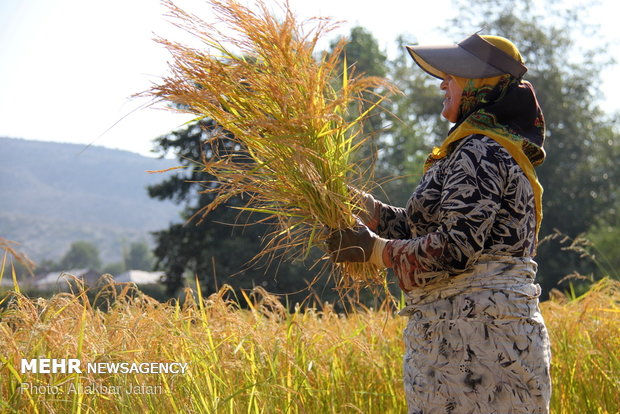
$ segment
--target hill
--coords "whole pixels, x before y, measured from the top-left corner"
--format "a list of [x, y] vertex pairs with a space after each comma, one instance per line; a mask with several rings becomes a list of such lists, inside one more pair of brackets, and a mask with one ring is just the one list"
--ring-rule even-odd
[[24, 140], [11, 138], [0, 138], [0, 236], [22, 243], [21, 249], [36, 261], [46, 259], [57, 260], [64, 255], [73, 241], [84, 240], [92, 242], [99, 248], [102, 260], [106, 262], [120, 261], [123, 242], [127, 244], [133, 241], [150, 241], [150, 232], [167, 227], [171, 221], [178, 221], [179, 206], [149, 198], [145, 187], [164, 179], [162, 174], [149, 174], [147, 170], [159, 170], [177, 165], [175, 160], [149, 158], [130, 152], [100, 147]]

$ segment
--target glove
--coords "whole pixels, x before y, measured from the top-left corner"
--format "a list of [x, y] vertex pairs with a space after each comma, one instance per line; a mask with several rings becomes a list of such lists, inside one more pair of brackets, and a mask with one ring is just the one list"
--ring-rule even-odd
[[375, 199], [371, 194], [356, 189], [348, 185], [348, 189], [355, 201], [359, 200], [359, 206], [361, 207], [358, 211], [354, 211], [354, 214], [367, 226], [372, 230], [376, 231], [379, 224], [380, 216], [379, 218], [380, 210], [380, 202]]
[[388, 241], [380, 237], [374, 233], [366, 226], [358, 221], [357, 225], [351, 228], [340, 230], [333, 230], [328, 237], [326, 241], [327, 248], [334, 262], [338, 263], [345, 262], [369, 262], [381, 267], [386, 267], [383, 257], [383, 252]]

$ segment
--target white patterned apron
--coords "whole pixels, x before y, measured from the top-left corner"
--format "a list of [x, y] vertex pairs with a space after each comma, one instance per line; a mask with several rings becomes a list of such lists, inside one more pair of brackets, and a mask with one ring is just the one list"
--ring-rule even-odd
[[549, 370], [551, 357], [549, 339], [538, 305], [540, 287], [534, 283], [537, 265], [531, 258], [486, 255], [481, 257], [471, 271], [455, 276], [447, 277], [407, 293], [407, 306], [399, 313], [410, 318], [404, 333], [406, 347], [404, 361], [404, 382], [409, 414], [465, 413], [470, 414], [548, 413], [551, 388]]

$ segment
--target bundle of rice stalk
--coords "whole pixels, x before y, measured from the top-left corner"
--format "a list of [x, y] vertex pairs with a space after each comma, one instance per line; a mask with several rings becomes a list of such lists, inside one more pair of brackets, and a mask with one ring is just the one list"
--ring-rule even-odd
[[[201, 49], [162, 39], [157, 39], [172, 53], [171, 74], [147, 93], [158, 101], [176, 102], [175, 108], [195, 113], [198, 119], [206, 117], [213, 119], [234, 136], [233, 140], [243, 152], [221, 152], [202, 160], [204, 171], [216, 178], [205, 191], [214, 193], [213, 201], [203, 210], [206, 214], [234, 197], [245, 196], [247, 203], [242, 210], [267, 214], [277, 225], [260, 254], [274, 256], [283, 252], [306, 256], [311, 247], [321, 243], [322, 228], [343, 229], [355, 224], [356, 196], [348, 191], [349, 184], [366, 189], [370, 180], [353, 156], [366, 139], [360, 135], [362, 122], [369, 112], [378, 107], [384, 98], [374, 90], [392, 91], [392, 87], [384, 79], [353, 74], [342, 55], [345, 42], [340, 42], [332, 53], [316, 57], [314, 51], [317, 41], [336, 26], [327, 19], [315, 18], [299, 24], [287, 4], [282, 6], [284, 19], [274, 17], [263, 2], [257, 1], [257, 13], [233, 0], [209, 0], [209, 4], [218, 18], [216, 24], [208, 23], [168, 2], [169, 14], [177, 26], [196, 36], [201, 42]], [[336, 266], [344, 277], [338, 280], [347, 284], [382, 282], [381, 270], [369, 264], [348, 264]], [[360, 116], [350, 116], [352, 107]], [[377, 99], [367, 103], [368, 95]], [[226, 28], [226, 33], [219, 29], [220, 24]]]

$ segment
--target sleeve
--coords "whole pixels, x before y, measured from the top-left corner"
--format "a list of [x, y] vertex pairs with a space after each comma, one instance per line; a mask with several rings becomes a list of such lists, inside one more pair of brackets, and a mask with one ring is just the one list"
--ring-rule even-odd
[[379, 224], [377, 230], [377, 234], [381, 237], [389, 239], [407, 239], [411, 238], [411, 230], [408, 223], [406, 209], [392, 206], [379, 202], [380, 209], [379, 210]]
[[485, 243], [500, 208], [506, 173], [502, 160], [495, 155], [495, 148], [479, 140], [468, 140], [450, 156], [446, 164], [442, 190], [438, 208], [438, 229], [422, 237], [399, 240], [390, 240], [387, 244], [387, 253], [390, 257], [401, 288], [407, 290], [433, 282], [440, 275], [461, 273], [475, 263], [485, 247]]

